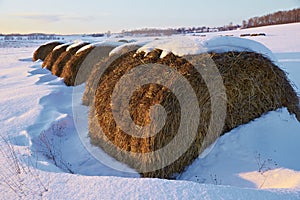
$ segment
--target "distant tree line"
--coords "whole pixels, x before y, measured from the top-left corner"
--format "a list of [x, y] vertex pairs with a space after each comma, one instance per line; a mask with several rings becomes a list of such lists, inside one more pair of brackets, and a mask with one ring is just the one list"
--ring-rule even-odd
[[16, 33], [18, 34], [0, 34], [0, 37], [4, 37], [0, 39], [3, 40], [7, 41], [18, 40], [59, 40], [62, 39], [58, 36], [54, 34], [48, 34], [38, 33], [24, 34], [20, 34]]
[[142, 35], [147, 36], [167, 36], [175, 34], [181, 34], [196, 33], [200, 33], [215, 32], [222, 31], [235, 30], [241, 27], [240, 25], [234, 25], [231, 23], [228, 25], [227, 25], [220, 27], [208, 27], [204, 26], [198, 27], [187, 27], [175, 28], [163, 29], [147, 28], [134, 30], [128, 31], [123, 30], [122, 33], [123, 36]]
[[147, 28], [142, 28], [144, 29], [140, 29], [128, 31], [123, 30], [122, 33], [125, 36], [139, 35], [150, 36], [154, 36], [171, 35], [176, 34], [176, 30], [174, 29], [163, 29]]
[[28, 36], [34, 37], [41, 36], [56, 36], [55, 34], [51, 34], [39, 33], [35, 33], [23, 34], [17, 33], [13, 33], [11, 34], [0, 34], [0, 36], [21, 36], [19, 37]]
[[245, 28], [257, 27], [271, 25], [284, 24], [291, 23], [300, 22], [300, 8], [299, 8], [288, 11], [279, 11], [272, 14], [265, 15], [260, 17], [254, 17], [247, 20], [249, 21], [244, 20], [242, 23], [242, 27]]
[[[40, 33], [36, 33], [22, 34], [16, 33], [8, 34], [4, 34], [0, 33], [0, 37], [4, 37], [4, 40], [22, 40], [26, 39], [31, 40], [60, 40], [63, 35], [50, 34]], [[93, 37], [103, 37], [106, 35], [103, 33], [94, 33], [92, 34], [84, 34], [81, 36], [86, 37], [88, 36]]]
[[92, 33], [94, 34], [89, 34], [83, 36], [99, 37], [103, 37], [106, 35], [103, 33]]
[[200, 33], [213, 32], [224, 31], [235, 30], [241, 27], [240, 25], [233, 25], [233, 23], [229, 23], [231, 24], [220, 27], [208, 27], [204, 26], [200, 27], [184, 28], [181, 28], [175, 29], [176, 33], [182, 34], [189, 33]]

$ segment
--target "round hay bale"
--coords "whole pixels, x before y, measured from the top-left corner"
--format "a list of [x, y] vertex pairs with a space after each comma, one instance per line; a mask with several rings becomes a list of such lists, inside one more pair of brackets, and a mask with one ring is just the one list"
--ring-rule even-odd
[[240, 37], [252, 36], [251, 35], [251, 34], [241, 34]]
[[[65, 84], [69, 86], [79, 85], [85, 82], [88, 78], [94, 65], [104, 59], [108, 57], [111, 50], [115, 48], [115, 46], [106, 45], [104, 46], [93, 46], [92, 44], [85, 47], [84, 46], [84, 50], [80, 50], [68, 61], [61, 74], [61, 77], [65, 79], [64, 80]], [[79, 69], [81, 73], [77, 76]]]
[[122, 55], [133, 50], [137, 49], [141, 47], [140, 45], [127, 45], [123, 47], [122, 48], [122, 49], [105, 59], [95, 64], [93, 67], [86, 83], [85, 91], [83, 95], [82, 101], [83, 105], [89, 106], [92, 101], [93, 101], [97, 87], [100, 77], [99, 77], [103, 70], [121, 55]]
[[[214, 142], [216, 138], [211, 138], [207, 144], [203, 144], [204, 137], [208, 137], [209, 128], [215, 128], [209, 126], [212, 112], [211, 96], [205, 82], [202, 77], [192, 64], [183, 58], [171, 53], [160, 59], [161, 51], [156, 49], [145, 56], [144, 52], [131, 51], [123, 55], [109, 65], [100, 80], [97, 87], [94, 102], [91, 106], [89, 117], [89, 134], [92, 144], [100, 147], [111, 156], [135, 169], [144, 177], [170, 178], [176, 174], [181, 172], [197, 158], [206, 147]], [[225, 133], [240, 125], [245, 124], [269, 112], [286, 106], [289, 112], [295, 115], [300, 122], [299, 99], [283, 71], [269, 60], [260, 54], [249, 52], [228, 52], [226, 53], [218, 53], [202, 54], [194, 57], [190, 56], [188, 60], [197, 58], [197, 63], [204, 70], [210, 65], [206, 65], [207, 58], [213, 60], [222, 77], [227, 97], [227, 113], [224, 126], [220, 134]], [[138, 137], [127, 134], [115, 120], [113, 112], [118, 112], [123, 117], [127, 114], [120, 111], [121, 104], [112, 104], [113, 93], [120, 94], [120, 98], [127, 98], [122, 96], [127, 88], [117, 86], [118, 82], [135, 67], [149, 63], [153, 63], [165, 65], [177, 71], [186, 78], [194, 90], [199, 103], [200, 113], [199, 124], [197, 120], [197, 134], [189, 148], [172, 164], [153, 171], [144, 171], [145, 167], [158, 161], [162, 162], [178, 150], [174, 149], [164, 154], [159, 154], [155, 157], [150, 153], [161, 149], [170, 143], [176, 136], [180, 122], [181, 114], [181, 105], [174, 94], [166, 87], [162, 85], [150, 83], [136, 90], [130, 98], [128, 110], [133, 123], [141, 127], [148, 125], [151, 117], [149, 109], [156, 104], [162, 105], [167, 113], [164, 125], [156, 135]], [[133, 83], [138, 80], [148, 76], [140, 74], [139, 76], [124, 80]], [[177, 81], [175, 77], [170, 77], [170, 83]], [[190, 133], [187, 129], [186, 135], [188, 139]], [[126, 126], [128, 122], [124, 121], [122, 127]], [[153, 74], [158, 77], [161, 74]]]
[[262, 36], [266, 36], [266, 34], [264, 33], [260, 33], [257, 35]]
[[64, 67], [65, 67], [67, 63], [76, 52], [81, 48], [91, 43], [83, 42], [81, 43], [80, 43], [69, 46], [69, 48], [67, 48], [67, 51], [63, 52], [55, 62], [52, 67], [52, 74], [57, 76], [60, 77]]
[[128, 43], [129, 43], [129, 41], [125, 39], [122, 39], [117, 42]]
[[85, 49], [78, 52], [73, 56], [71, 58], [66, 64], [62, 71], [61, 76], [64, 80], [65, 84], [69, 86], [74, 86], [75, 79], [79, 68], [87, 56], [95, 47], [90, 45], [87, 45], [90, 47], [84, 47]]
[[66, 50], [70, 45], [71, 44], [64, 44], [57, 46], [51, 51], [52, 52], [48, 54], [44, 61], [42, 65], [43, 68], [47, 68], [50, 71], [52, 71], [52, 67], [53, 65], [62, 53], [64, 53]]
[[34, 62], [40, 59], [40, 60], [44, 61], [48, 54], [57, 46], [62, 44], [64, 43], [60, 42], [54, 41], [56, 42], [52, 42], [42, 45], [36, 49], [33, 55], [33, 58], [32, 59]]

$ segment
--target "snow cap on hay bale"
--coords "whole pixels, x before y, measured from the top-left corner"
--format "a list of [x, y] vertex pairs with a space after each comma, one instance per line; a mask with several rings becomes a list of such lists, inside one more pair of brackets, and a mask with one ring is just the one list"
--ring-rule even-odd
[[64, 53], [66, 50], [70, 45], [70, 43], [66, 43], [66, 44], [59, 45], [54, 48], [47, 56], [44, 61], [42, 65], [43, 68], [47, 68], [48, 70], [52, 71], [52, 67], [53, 65], [62, 53]]
[[140, 48], [147, 44], [151, 42], [151, 40], [142, 41], [138, 41], [132, 40], [128, 43], [123, 43], [122, 45], [118, 46], [111, 51], [109, 55], [111, 56], [114, 55], [114, 54], [119, 56], [130, 50], [133, 50], [137, 48], [138, 47]]
[[[202, 77], [192, 64], [182, 57], [170, 53], [164, 57], [160, 58], [162, 51], [157, 49], [152, 51], [145, 56], [145, 52], [138, 52], [132, 51], [123, 55], [113, 62], [105, 72], [98, 85], [93, 105], [91, 105], [89, 117], [89, 134], [92, 144], [99, 146], [111, 156], [135, 169], [144, 177], [170, 178], [175, 174], [183, 171], [185, 167], [191, 164], [206, 147], [214, 142], [216, 138], [212, 138], [204, 147], [202, 143], [205, 137], [211, 138], [207, 135], [211, 114], [211, 98], [207, 87]], [[286, 106], [291, 114], [295, 114], [300, 121], [299, 99], [286, 77], [285, 73], [268, 59], [260, 54], [252, 52], [226, 52], [224, 53], [216, 53], [204, 54], [188, 57], [196, 60], [200, 67], [209, 67], [206, 63], [207, 59], [212, 59], [216, 65], [223, 79], [227, 97], [227, 113], [224, 126], [220, 134], [225, 133], [240, 125], [245, 124], [257, 118], [270, 111]], [[163, 106], [167, 114], [163, 128], [156, 135], [149, 137], [135, 137], [125, 133], [115, 121], [112, 110], [119, 111], [121, 105], [112, 105], [112, 94], [124, 94], [125, 88], [116, 87], [116, 85], [124, 75], [137, 66], [149, 63], [155, 63], [169, 66], [184, 76], [188, 81], [194, 90], [198, 100], [200, 111], [200, 116], [197, 130], [197, 134], [187, 151], [171, 164], [160, 169], [151, 171], [144, 171], [147, 166], [152, 165], [157, 161], [163, 161], [169, 156], [176, 152], [177, 148], [170, 151], [163, 155], [158, 154], [154, 157], [150, 153], [167, 145], [175, 136], [180, 125], [180, 105], [174, 94], [162, 85], [152, 84], [145, 85], [139, 89], [130, 97], [129, 108], [130, 115], [135, 124], [142, 126], [149, 124], [150, 118], [149, 106], [159, 104]], [[176, 81], [176, 78], [170, 77], [171, 82]], [[135, 81], [132, 77], [127, 82]], [[119, 113], [122, 117], [127, 114]], [[187, 139], [189, 134], [188, 130], [186, 134]], [[136, 77], [137, 81], [142, 77]], [[126, 125], [126, 120], [122, 126]]]
[[[69, 86], [79, 85], [85, 82], [88, 78], [94, 65], [109, 56], [110, 51], [123, 43], [113, 42], [102, 42], [100, 43], [99, 43], [87, 45], [77, 51], [75, 55], [68, 61], [61, 74], [61, 77], [65, 79], [64, 80], [65, 84]], [[79, 76], [77, 76], [77, 75], [79, 71]]]
[[63, 44], [62, 42], [54, 41], [55, 42], [50, 42], [42, 45], [36, 49], [33, 55], [33, 56], [32, 60], [35, 61], [39, 60], [39, 59], [43, 61], [44, 61], [48, 54], [57, 46]]
[[[129, 44], [119, 46], [112, 51], [110, 52], [110, 56], [95, 64], [93, 67], [86, 83], [85, 91], [83, 95], [82, 101], [83, 105], [89, 106], [92, 101], [93, 101], [97, 87], [100, 77], [103, 72], [103, 70], [107, 68], [110, 64], [120, 56], [126, 53], [140, 48], [142, 46], [138, 44], [133, 44], [129, 45]], [[117, 51], [114, 50], [117, 49]]]
[[79, 42], [81, 43], [76, 43], [68, 47], [65, 52], [62, 53], [53, 65], [52, 68], [52, 74], [58, 76], [59, 78], [61, 74], [63, 70], [63, 69], [66, 65], [66, 64], [77, 51], [81, 48], [91, 43], [85, 42]]

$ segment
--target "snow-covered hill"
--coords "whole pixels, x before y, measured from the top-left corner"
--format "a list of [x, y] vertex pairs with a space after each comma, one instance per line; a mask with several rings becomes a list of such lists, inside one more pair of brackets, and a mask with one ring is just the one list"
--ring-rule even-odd
[[[73, 117], [72, 106], [84, 112], [80, 119], [87, 119], [88, 109], [79, 103], [85, 85], [77, 86], [75, 92], [79, 94], [72, 102], [73, 88], [65, 86], [61, 79], [51, 75], [46, 69], [42, 69], [40, 62], [32, 63], [30, 57], [39, 44], [29, 43], [18, 48], [0, 48], [0, 162], [0, 199], [13, 199], [17, 197], [27, 199], [169, 199], [300, 199], [300, 157], [298, 156], [300, 139], [300, 123], [284, 109], [272, 112], [246, 125], [239, 127], [224, 135], [181, 174], [175, 180], [141, 179], [135, 171], [109, 157], [98, 148], [88, 146], [89, 150], [102, 156], [102, 163], [93, 157], [84, 145], [89, 145], [89, 139], [78, 135], [74, 122], [80, 120]], [[210, 33], [205, 37], [210, 38], [217, 35], [230, 35], [239, 36], [246, 33], [265, 33], [267, 36], [247, 37], [263, 44], [273, 52], [279, 64], [288, 74], [289, 79], [293, 82], [298, 93], [300, 93], [300, 23], [292, 24], [273, 26], [219, 33]], [[87, 130], [87, 120], [80, 121], [81, 129]]]

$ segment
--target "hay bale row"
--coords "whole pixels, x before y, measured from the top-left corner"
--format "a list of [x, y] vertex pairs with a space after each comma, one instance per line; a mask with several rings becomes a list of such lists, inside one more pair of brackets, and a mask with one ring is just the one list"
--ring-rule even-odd
[[[41, 67], [46, 68], [52, 72], [52, 74], [63, 78], [66, 85], [71, 86], [78, 85], [84, 83], [88, 78], [91, 73], [93, 66], [97, 63], [108, 57], [111, 50], [125, 42], [107, 43], [102, 43], [92, 44], [85, 42], [74, 44], [73, 45], [67, 44], [61, 44], [54, 47], [54, 43], [50, 43], [46, 45], [48, 48], [49, 53], [46, 57]], [[44, 46], [39, 48], [36, 52], [46, 52]]]
[[[111, 156], [135, 169], [144, 177], [171, 178], [175, 173], [180, 173], [198, 157], [205, 147], [214, 142], [215, 137], [202, 147], [203, 138], [209, 137], [208, 130], [211, 114], [211, 101], [208, 89], [202, 77], [192, 64], [185, 59], [171, 53], [160, 59], [161, 50], [156, 49], [145, 56], [144, 52], [131, 51], [123, 55], [110, 64], [97, 85], [94, 101], [90, 108], [89, 121], [89, 134], [92, 144], [100, 147]], [[228, 52], [226, 53], [216, 53], [204, 54], [193, 57], [202, 68], [206, 67], [206, 59], [212, 59], [216, 65], [223, 79], [227, 97], [227, 114], [221, 135], [240, 125], [245, 124], [269, 112], [286, 106], [291, 114], [295, 114], [300, 122], [299, 99], [296, 94], [283, 71], [262, 55], [251, 52]], [[160, 149], [171, 142], [175, 137], [180, 124], [181, 112], [181, 106], [175, 96], [169, 89], [161, 85], [153, 84], [144, 85], [131, 96], [129, 107], [130, 116], [135, 123], [140, 126], [148, 125], [150, 121], [150, 113], [149, 109], [152, 105], [159, 104], [163, 106], [167, 114], [164, 127], [155, 135], [148, 138], [146, 134], [141, 138], [126, 134], [115, 121], [112, 110], [116, 111], [120, 110], [121, 105], [112, 105], [112, 93], [123, 94], [127, 88], [115, 87], [125, 73], [136, 67], [148, 63], [154, 63], [166, 65], [177, 71], [188, 80], [196, 94], [201, 112], [199, 120], [196, 137], [185, 153], [180, 156], [175, 162], [160, 169], [149, 171], [143, 170], [158, 161], [164, 162], [167, 157], [171, 156], [177, 149], [172, 149], [165, 155], [156, 155], [156, 157], [149, 153]], [[133, 83], [141, 78], [148, 79], [143, 74], [125, 81]], [[170, 83], [177, 81], [177, 77], [170, 77]], [[188, 139], [189, 134], [188, 130], [185, 135]], [[160, 76], [159, 72], [153, 75]], [[123, 126], [130, 125], [124, 122]], [[125, 116], [124, 112], [119, 115]]]
[[61, 44], [63, 45], [56, 46], [47, 56], [44, 61], [42, 65], [43, 68], [47, 68], [49, 71], [53, 71], [52, 70], [53, 65], [62, 53], [66, 52], [66, 49], [71, 45], [69, 44]]
[[63, 44], [62, 42], [58, 42], [54, 41], [56, 42], [52, 42], [42, 45], [37, 49], [35, 51], [33, 55], [33, 58], [32, 59], [34, 62], [40, 59], [40, 60], [44, 61], [48, 54], [51, 53], [54, 48], [59, 45]]
[[66, 50], [68, 51], [63, 52], [55, 62], [53, 65], [52, 70], [52, 74], [57, 76], [60, 77], [64, 67], [66, 66], [67, 62], [71, 59], [73, 55], [75, 55], [78, 50], [83, 47], [91, 43], [85, 42], [81, 42], [83, 43], [75, 44], [73, 48], [72, 45]]
[[115, 46], [109, 46], [111, 45], [103, 46], [95, 46], [91, 45], [79, 52], [78, 52], [73, 56], [71, 58], [66, 64], [62, 71], [61, 76], [64, 80], [65, 84], [69, 86], [79, 85], [87, 81], [88, 78], [91, 73], [93, 66], [97, 63], [108, 57], [111, 50], [115, 48]]

